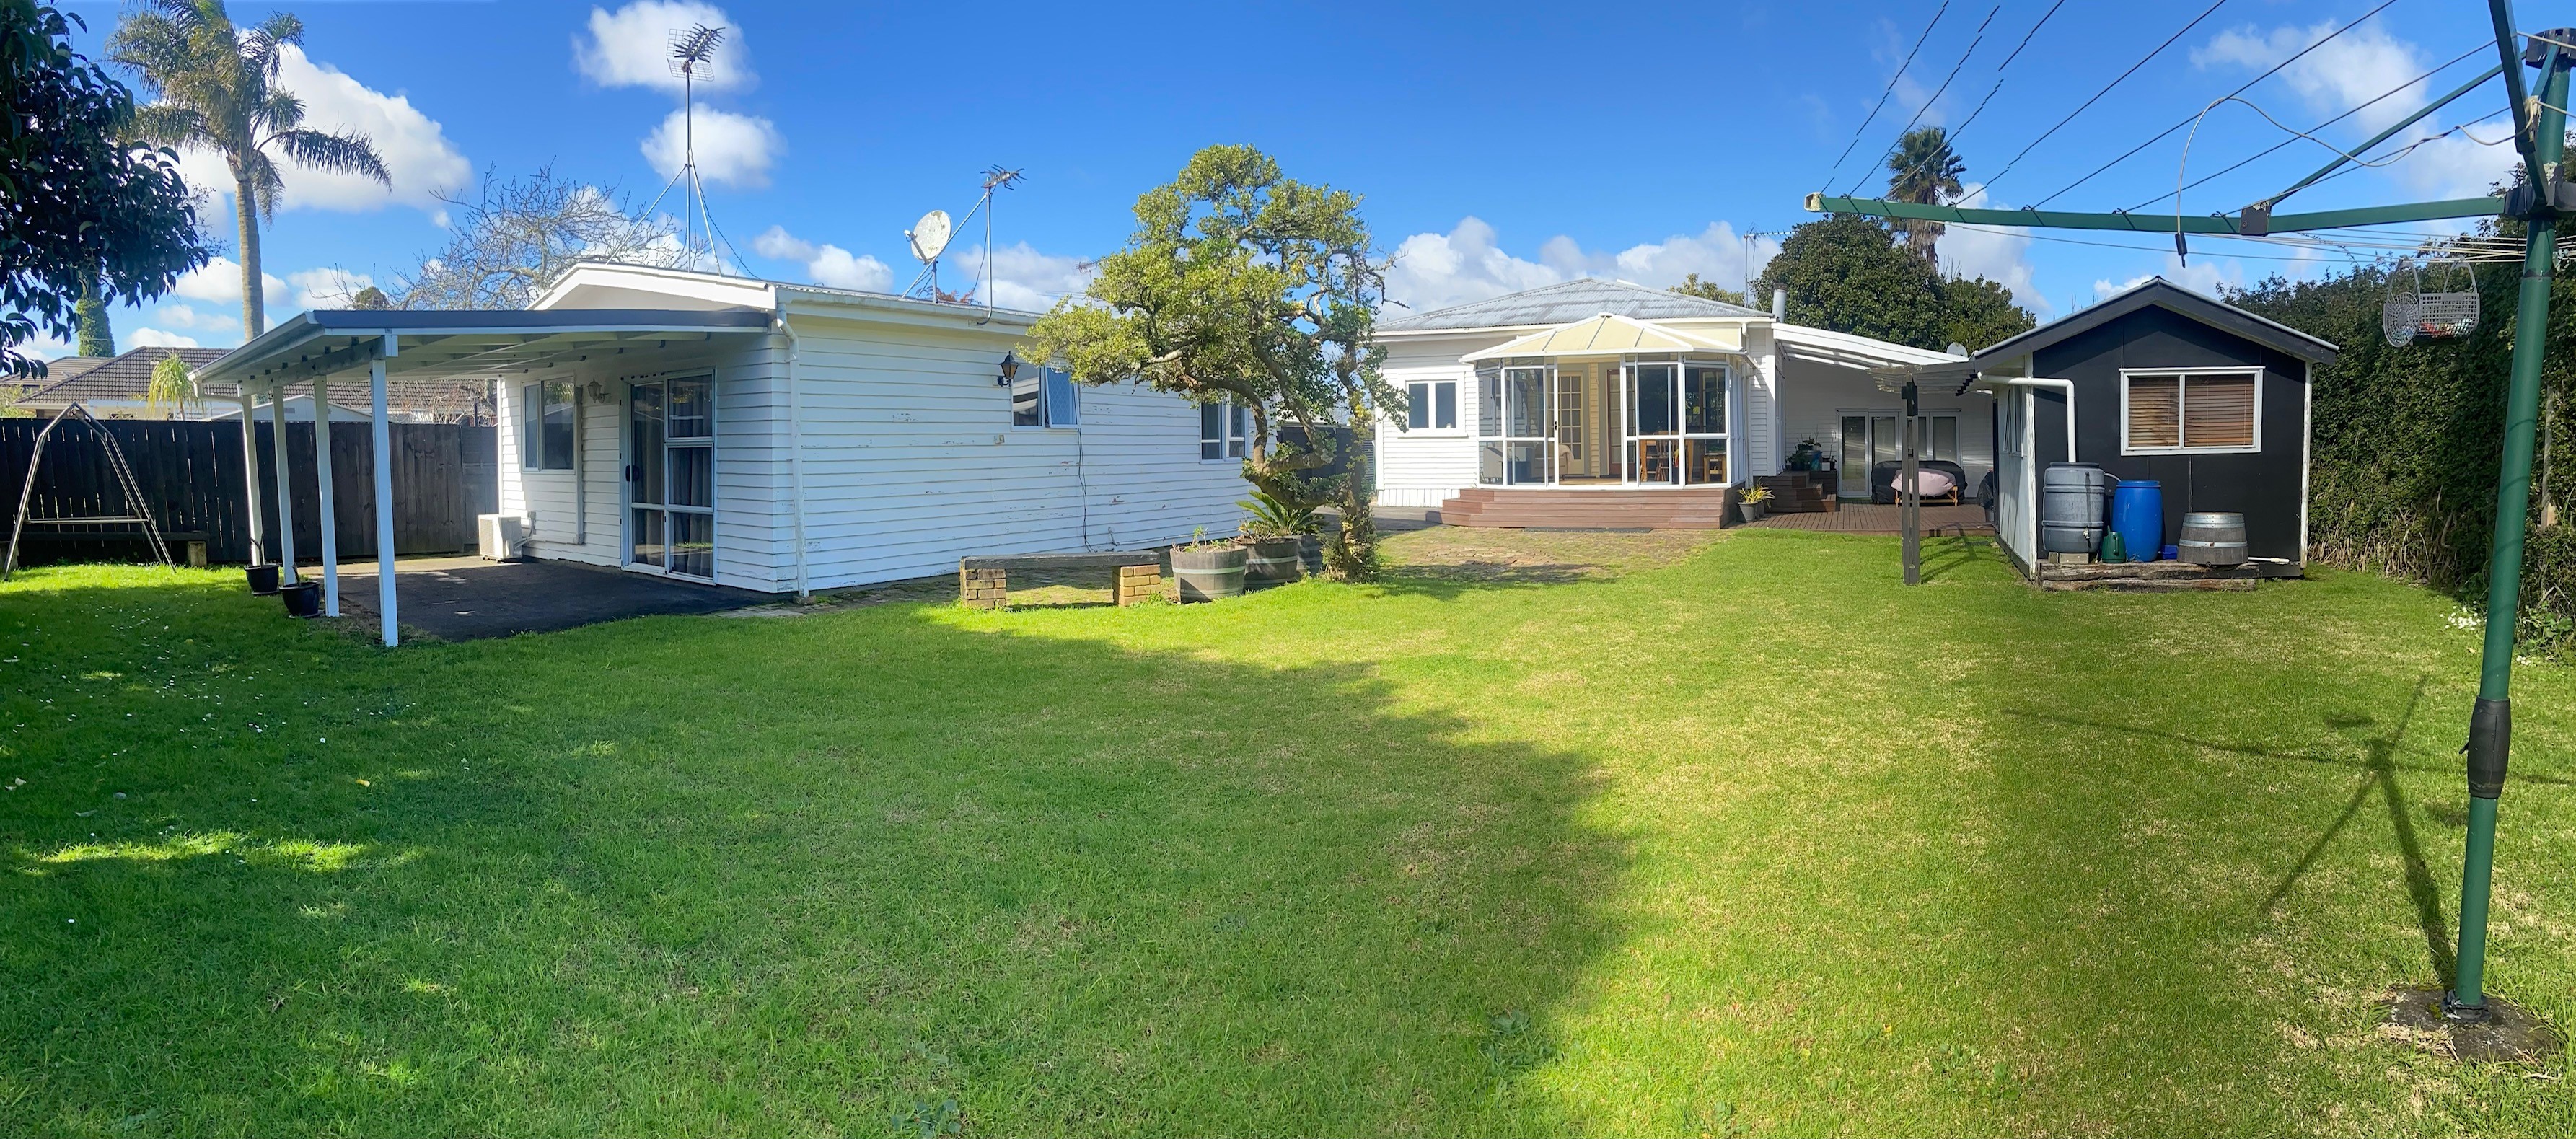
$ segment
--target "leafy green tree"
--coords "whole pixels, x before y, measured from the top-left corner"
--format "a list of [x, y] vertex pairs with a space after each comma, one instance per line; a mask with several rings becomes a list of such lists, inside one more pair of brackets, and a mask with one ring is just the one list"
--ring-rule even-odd
[[1955, 340], [1975, 350], [2035, 324], [2030, 314], [2013, 303], [2006, 287], [1983, 278], [1945, 281], [1929, 263], [1898, 242], [1897, 233], [1881, 221], [1850, 215], [1836, 215], [1796, 226], [1753, 284], [1752, 295], [1764, 296], [1777, 287], [1788, 291], [1788, 319], [1793, 323], [1860, 335], [1937, 351]]
[[1253, 147], [1219, 145], [1198, 151], [1172, 182], [1144, 193], [1134, 208], [1138, 226], [1123, 248], [1103, 259], [1083, 295], [1063, 299], [1029, 331], [1028, 354], [1034, 359], [1063, 361], [1078, 382], [1101, 384], [1136, 380], [1203, 405], [1230, 402], [1249, 411], [1252, 431], [1243, 477], [1289, 509], [1334, 506], [1340, 519], [1325, 551], [1332, 570], [1348, 580], [1371, 577], [1379, 564], [1365, 460], [1380, 415], [1402, 416], [1405, 397], [1379, 374], [1384, 351], [1373, 343], [1374, 312], [1383, 292], [1384, 267], [1352, 193], [1286, 178], [1274, 160]]
[[[1944, 128], [1935, 125], [1907, 131], [1885, 162], [1890, 175], [1887, 195], [1891, 200], [1930, 205], [1949, 204], [1963, 194], [1964, 161], [1953, 151]], [[1946, 228], [1941, 222], [1909, 219], [1901, 224], [1908, 246], [1928, 263], [1938, 266], [1937, 241]]]
[[77, 332], [75, 352], [81, 356], [106, 357], [115, 355], [114, 336], [104, 300], [98, 293], [98, 273], [94, 270], [83, 274], [81, 292], [74, 309]]
[[87, 291], [104, 301], [142, 301], [167, 293], [179, 276], [209, 259], [172, 154], [127, 146], [121, 136], [136, 113], [131, 93], [70, 48], [74, 18], [33, 0], [0, 0], [0, 94], [9, 112], [0, 118], [0, 315], [0, 371], [19, 377], [42, 377], [43, 364], [17, 350], [41, 331], [62, 338], [76, 334], [78, 300]]
[[273, 218], [284, 187], [279, 160], [316, 170], [357, 173], [390, 187], [390, 174], [369, 139], [353, 131], [335, 134], [302, 127], [306, 112], [302, 99], [276, 86], [283, 46], [302, 42], [303, 26], [297, 17], [280, 11], [247, 31], [235, 27], [222, 0], [151, 0], [121, 25], [110, 41], [110, 58], [135, 70], [159, 101], [136, 111], [135, 136], [163, 147], [204, 146], [222, 157], [233, 180], [244, 288], [244, 335], [257, 337], [265, 328], [259, 224]]
[[1959, 343], [1974, 352], [2037, 326], [2034, 316], [2016, 303], [2009, 288], [1986, 278], [1951, 278], [1943, 281], [1945, 343]]
[[1747, 304], [1744, 292], [1726, 289], [1713, 282], [1702, 281], [1695, 272], [1687, 275], [1685, 281], [1670, 287], [1670, 292], [1738, 305]]

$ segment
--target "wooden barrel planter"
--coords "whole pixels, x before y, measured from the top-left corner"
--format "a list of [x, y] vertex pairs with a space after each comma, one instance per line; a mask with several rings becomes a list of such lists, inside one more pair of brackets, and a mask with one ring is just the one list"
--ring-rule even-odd
[[1174, 548], [1170, 556], [1180, 601], [1184, 603], [1205, 602], [1238, 597], [1244, 592], [1249, 551], [1239, 545], [1195, 550]]
[[255, 595], [267, 595], [277, 593], [280, 587], [280, 567], [276, 565], [249, 565], [245, 569], [248, 586]]
[[2249, 557], [2244, 515], [2232, 512], [2185, 513], [2178, 543], [2179, 560], [2187, 563], [2217, 566], [2232, 566], [2244, 563]]
[[1244, 579], [1246, 589], [1259, 589], [1296, 582], [1303, 576], [1301, 561], [1302, 540], [1296, 536], [1245, 539], [1242, 543], [1247, 555]]

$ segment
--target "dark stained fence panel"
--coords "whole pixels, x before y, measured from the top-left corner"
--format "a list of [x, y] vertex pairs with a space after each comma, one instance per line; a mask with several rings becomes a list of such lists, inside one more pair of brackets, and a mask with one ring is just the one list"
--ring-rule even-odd
[[[244, 495], [239, 422], [110, 420], [104, 426], [117, 440], [163, 533], [178, 541], [206, 541], [211, 562], [236, 564], [248, 560], [250, 541]], [[399, 556], [456, 553], [475, 548], [475, 515], [497, 511], [497, 441], [494, 427], [452, 424], [391, 424], [395, 550]], [[129, 511], [95, 430], [72, 421], [58, 428], [47, 450], [30, 508], [31, 517], [123, 515]], [[371, 429], [366, 423], [335, 423], [330, 432], [338, 552], [345, 561], [375, 556]], [[21, 564], [94, 560], [131, 560], [150, 556], [137, 527], [28, 527]], [[310, 562], [321, 552], [313, 424], [289, 422], [286, 431], [298, 560]], [[14, 508], [34, 441], [46, 420], [0, 420], [0, 511]], [[260, 423], [256, 432], [262, 473], [261, 511], [272, 555], [276, 548], [276, 455], [269, 425]]]

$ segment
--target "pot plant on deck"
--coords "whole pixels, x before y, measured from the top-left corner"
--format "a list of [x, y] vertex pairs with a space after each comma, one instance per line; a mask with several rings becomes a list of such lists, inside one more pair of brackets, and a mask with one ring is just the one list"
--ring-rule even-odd
[[1202, 526], [1194, 533], [1192, 542], [1172, 547], [1170, 559], [1179, 599], [1182, 603], [1205, 602], [1238, 597], [1245, 591], [1245, 574], [1249, 551], [1231, 540], [1208, 540]]
[[1764, 516], [1772, 491], [1767, 487], [1757, 483], [1746, 487], [1740, 494], [1737, 506], [1739, 515], [1744, 523], [1756, 522]]
[[1287, 503], [1263, 491], [1254, 490], [1251, 499], [1238, 502], [1249, 514], [1240, 528], [1238, 542], [1247, 552], [1245, 586], [1252, 589], [1292, 583], [1303, 578], [1302, 563], [1306, 546], [1319, 528], [1315, 508]]

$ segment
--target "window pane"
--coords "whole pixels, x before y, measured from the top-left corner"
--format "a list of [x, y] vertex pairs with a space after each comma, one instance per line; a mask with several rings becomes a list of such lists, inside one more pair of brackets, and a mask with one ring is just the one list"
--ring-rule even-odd
[[1047, 425], [1055, 427], [1071, 427], [1080, 425], [1078, 391], [1068, 371], [1049, 368], [1043, 372], [1047, 403]]
[[1548, 481], [1547, 460], [1547, 444], [1543, 442], [1513, 442], [1504, 444], [1508, 458], [1508, 482], [1517, 485], [1543, 485]]
[[543, 421], [543, 384], [529, 384], [523, 387], [520, 397], [519, 413], [522, 429], [522, 437], [520, 441], [522, 464], [524, 469], [542, 469], [543, 459], [542, 427]]
[[540, 452], [539, 464], [542, 469], [567, 470], [573, 466], [574, 421], [574, 390], [572, 384], [556, 382], [539, 385], [542, 398]]
[[1544, 416], [1546, 409], [1546, 370], [1542, 368], [1512, 368], [1504, 371], [1506, 434], [1515, 437], [1537, 437], [1545, 434]]
[[631, 512], [633, 521], [632, 560], [639, 564], [657, 567], [663, 567], [666, 561], [663, 531], [664, 513], [657, 509], [635, 509]]
[[2190, 447], [2253, 447], [2256, 379], [2252, 373], [2188, 377], [2184, 398], [2183, 443]]
[[1858, 478], [1865, 479], [1870, 457], [1868, 419], [1861, 416], [1843, 416], [1841, 422], [1840, 457], [1841, 477], [1847, 480]]
[[1229, 434], [1227, 442], [1229, 457], [1241, 458], [1246, 456], [1250, 420], [1248, 408], [1229, 404]]
[[1693, 365], [1686, 368], [1684, 380], [1684, 430], [1689, 433], [1722, 434], [1727, 430], [1726, 370], [1722, 367]]
[[1413, 383], [1408, 385], [1407, 429], [1423, 429], [1428, 427], [1431, 421], [1430, 392], [1432, 385], [1425, 383]]
[[1937, 416], [1930, 419], [1931, 457], [1954, 461], [1960, 460], [1958, 437], [1959, 420], [1954, 416]]
[[663, 419], [663, 386], [655, 384], [638, 386], [633, 389], [630, 417], [630, 459], [634, 472], [632, 496], [634, 502], [657, 504], [663, 502], [665, 439]]
[[1434, 427], [1441, 429], [1455, 429], [1458, 424], [1457, 384], [1453, 382], [1444, 382], [1434, 385], [1435, 407]]
[[1040, 426], [1044, 424], [1040, 402], [1043, 385], [1042, 377], [1029, 376], [1013, 380], [1010, 389], [1011, 425], [1021, 427]]
[[668, 567], [672, 572], [704, 578], [712, 578], [713, 519], [711, 515], [674, 512], [669, 514], [670, 540]]
[[1203, 460], [1214, 460], [1224, 458], [1225, 447], [1222, 428], [1224, 409], [1223, 404], [1201, 404], [1200, 409], [1200, 455]]
[[1476, 373], [1480, 396], [1478, 434], [1482, 437], [1498, 437], [1502, 432], [1502, 393], [1501, 374], [1499, 370], [1487, 370]]
[[[1634, 365], [1632, 389], [1635, 406], [1635, 435], [1674, 434], [1679, 422], [1674, 404], [1676, 369], [1672, 364]], [[1645, 481], [1671, 481], [1668, 474], [1665, 478], [1650, 478]], [[1668, 453], [1664, 462], [1669, 471], [1671, 458]]]
[[704, 438], [712, 436], [712, 410], [710, 384], [705, 379], [673, 381], [669, 384], [669, 434], [674, 438]]
[[1728, 482], [1727, 441], [1723, 439], [1687, 439], [1685, 443], [1684, 477], [1687, 482], [1696, 485], [1723, 485]]
[[2180, 402], [2181, 382], [2180, 376], [2130, 376], [2128, 380], [2128, 446], [2134, 448], [2181, 446]]
[[1497, 442], [1479, 443], [1479, 482], [1486, 485], [1500, 485], [1504, 479], [1504, 444]]
[[669, 505], [712, 507], [712, 448], [703, 446], [669, 448]]
[[1668, 437], [1657, 439], [1641, 439], [1632, 444], [1630, 451], [1637, 481], [1646, 484], [1670, 484], [1676, 481], [1677, 465], [1676, 441]]
[[1879, 462], [1900, 460], [1902, 456], [1902, 442], [1899, 430], [1900, 419], [1894, 415], [1871, 418], [1871, 444], [1872, 466]]

